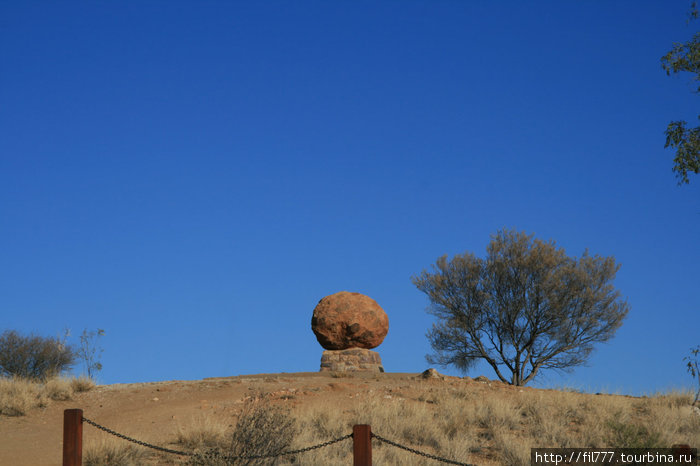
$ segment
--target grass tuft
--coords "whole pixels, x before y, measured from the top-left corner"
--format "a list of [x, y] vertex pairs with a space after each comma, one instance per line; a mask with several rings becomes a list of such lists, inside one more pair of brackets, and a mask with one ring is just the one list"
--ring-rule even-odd
[[127, 443], [121, 440], [111, 439], [103, 439], [98, 443], [87, 447], [83, 456], [83, 461], [86, 466], [136, 466], [150, 464], [148, 461], [150, 454], [142, 448]]
[[226, 424], [208, 415], [202, 415], [194, 419], [185, 426], [178, 426], [176, 443], [190, 450], [205, 450], [211, 448], [218, 448], [223, 449], [231, 443], [227, 436], [227, 428]]
[[91, 390], [96, 387], [96, 382], [92, 378], [82, 375], [79, 377], [71, 379], [71, 384], [73, 391], [77, 393], [86, 392]]
[[48, 379], [43, 385], [43, 391], [48, 398], [55, 401], [63, 401], [70, 400], [74, 392], [72, 383], [70, 379], [59, 377]]

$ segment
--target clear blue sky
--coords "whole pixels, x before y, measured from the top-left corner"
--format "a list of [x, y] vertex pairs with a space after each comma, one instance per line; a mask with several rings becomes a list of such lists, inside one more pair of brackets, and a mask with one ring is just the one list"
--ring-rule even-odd
[[[371, 1], [155, 2], [2, 2], [0, 8], [0, 307], [2, 327], [46, 335], [104, 328], [102, 383], [172, 380], [261, 373], [318, 371], [322, 350], [310, 329], [311, 312], [320, 298], [343, 289], [373, 296], [390, 316], [390, 332], [378, 350], [388, 372], [417, 372], [427, 369], [428, 300], [409, 280], [441, 256], [471, 251], [483, 257], [490, 235], [504, 227], [555, 240], [569, 254], [613, 255], [622, 266], [614, 283], [632, 306], [627, 320], [610, 343], [598, 346], [588, 364], [570, 374], [544, 373], [534, 386], [643, 394], [671, 388], [695, 387], [681, 360], [700, 340], [700, 176], [680, 188], [671, 170], [673, 151], [664, 149], [664, 128], [674, 118], [696, 123], [698, 101], [689, 76], [666, 77], [659, 60], [675, 42], [688, 40], [699, 24], [686, 24], [689, 0], [597, 2]], [[467, 375], [496, 377], [489, 367], [482, 366]]]

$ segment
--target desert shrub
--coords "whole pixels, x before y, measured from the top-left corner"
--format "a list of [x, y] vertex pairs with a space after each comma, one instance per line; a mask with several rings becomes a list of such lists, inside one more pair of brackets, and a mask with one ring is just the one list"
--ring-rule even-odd
[[83, 457], [83, 462], [85, 466], [138, 466], [148, 464], [152, 464], [148, 462], [149, 453], [143, 449], [119, 440], [114, 440], [108, 439], [94, 445], [86, 447]]
[[0, 375], [14, 377], [39, 380], [55, 376], [68, 369], [75, 363], [76, 355], [72, 347], [65, 344], [65, 339], [38, 336], [34, 335], [24, 336], [13, 330], [7, 330], [0, 337]]
[[[232, 437], [231, 453], [236, 456], [247, 456], [277, 454], [287, 450], [294, 440], [297, 430], [295, 420], [286, 409], [266, 403], [259, 399], [255, 399], [246, 404], [239, 418]], [[247, 460], [240, 463], [248, 465], [269, 464], [274, 464], [275, 460]]]
[[287, 410], [264, 401], [264, 396], [254, 398], [245, 404], [241, 412], [227, 448], [215, 445], [209, 448], [197, 451], [196, 455], [188, 459], [187, 464], [199, 466], [250, 465], [262, 465], [285, 464], [293, 460], [289, 455], [275, 458], [253, 459], [233, 459], [233, 457], [245, 457], [263, 455], [275, 455], [290, 449], [297, 432], [296, 422]]

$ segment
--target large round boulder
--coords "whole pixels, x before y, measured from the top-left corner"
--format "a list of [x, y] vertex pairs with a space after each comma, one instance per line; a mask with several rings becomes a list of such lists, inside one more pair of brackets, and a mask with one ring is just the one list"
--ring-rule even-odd
[[312, 329], [322, 347], [328, 350], [342, 350], [352, 348], [360, 348], [371, 349], [376, 347], [382, 342], [388, 331], [388, 316], [384, 311], [371, 297], [358, 293], [343, 291], [322, 298], [314, 310], [311, 323]]

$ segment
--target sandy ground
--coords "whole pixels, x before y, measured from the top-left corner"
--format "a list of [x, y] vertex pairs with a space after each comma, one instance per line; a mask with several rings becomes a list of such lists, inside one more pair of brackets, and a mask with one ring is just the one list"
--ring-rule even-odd
[[[62, 459], [63, 413], [65, 409], [79, 408], [83, 410], [83, 416], [123, 434], [154, 444], [182, 449], [171, 443], [179, 426], [191, 421], [197, 414], [207, 411], [234, 414], [244, 399], [258, 392], [268, 392], [282, 402], [288, 402], [297, 410], [319, 403], [329, 406], [345, 407], [352, 398], [364, 393], [386, 396], [399, 391], [401, 396], [418, 398], [428, 387], [456, 385], [478, 392], [500, 392], [504, 395], [522, 390], [537, 390], [525, 387], [513, 387], [496, 382], [486, 383], [452, 377], [441, 380], [424, 380], [417, 374], [384, 373], [380, 374], [357, 373], [348, 377], [334, 377], [329, 373], [317, 373], [265, 374], [205, 379], [200, 381], [176, 381], [98, 386], [89, 392], [76, 394], [71, 401], [53, 402], [46, 408], [38, 408], [21, 417], [0, 417], [0, 465], [60, 465]], [[83, 424], [83, 441], [85, 445], [104, 434], [91, 425]]]

